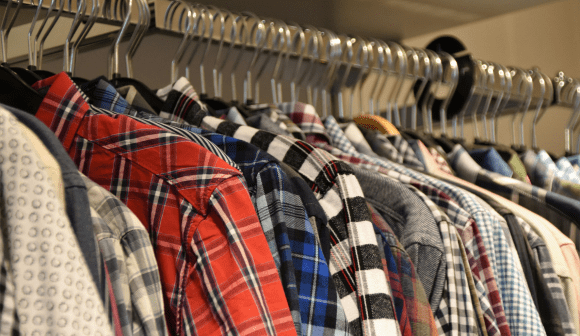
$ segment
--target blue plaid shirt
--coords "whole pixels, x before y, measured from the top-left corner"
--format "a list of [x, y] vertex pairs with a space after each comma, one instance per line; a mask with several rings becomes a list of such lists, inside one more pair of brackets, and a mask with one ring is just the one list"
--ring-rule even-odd
[[119, 113], [129, 114], [165, 125], [179, 126], [181, 130], [202, 136], [220, 149], [230, 160], [234, 161], [244, 176], [253, 202], [281, 278], [298, 335], [316, 335], [330, 332], [334, 335], [349, 335], [346, 317], [330, 274], [329, 268], [300, 198], [293, 190], [289, 179], [280, 167], [277, 160], [269, 154], [246, 142], [220, 134], [208, 132], [192, 126], [172, 122], [146, 111], [136, 111], [106, 81], [100, 80], [91, 100], [92, 105]]

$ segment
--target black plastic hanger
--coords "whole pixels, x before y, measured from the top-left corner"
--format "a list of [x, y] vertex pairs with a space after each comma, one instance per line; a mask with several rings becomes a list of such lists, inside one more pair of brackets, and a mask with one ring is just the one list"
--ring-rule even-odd
[[0, 65], [0, 103], [20, 109], [33, 115], [37, 112], [43, 100], [43, 96], [24, 81], [13, 71], [9, 68], [3, 65]]
[[[31, 86], [38, 81], [42, 79], [42, 78], [29, 69], [17, 67], [10, 67], [11, 70], [15, 73], [26, 83]], [[6, 64], [4, 64], [4, 66], [9, 66]]]

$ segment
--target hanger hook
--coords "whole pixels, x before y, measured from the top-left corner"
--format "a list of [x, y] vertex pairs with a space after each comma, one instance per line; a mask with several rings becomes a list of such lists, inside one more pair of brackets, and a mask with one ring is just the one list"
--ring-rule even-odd
[[[237, 95], [236, 80], [235, 73], [238, 67], [245, 49], [246, 49], [247, 45], [248, 36], [249, 32], [248, 33], [246, 18], [242, 15], [238, 15], [232, 24], [232, 29], [231, 40], [229, 55], [235, 43], [239, 35], [240, 45], [240, 50], [237, 57], [232, 66], [231, 75], [232, 101], [237, 101]], [[239, 33], [235, 33], [233, 26], [237, 27], [239, 21], [240, 25]]]
[[[353, 60], [360, 68], [351, 91], [350, 97], [349, 120], [353, 120], [354, 116], [353, 110], [354, 102], [354, 94], [358, 86], [360, 89], [360, 93], [362, 93], [362, 79], [366, 72], [369, 68], [369, 64], [372, 60], [369, 59], [369, 54], [372, 59], [372, 51], [369, 53], [369, 47], [372, 48], [368, 41], [359, 36], [355, 36], [355, 40], [359, 43], [359, 47], [357, 51], [357, 56]], [[359, 108], [362, 109], [362, 105], [361, 103]], [[360, 95], [359, 94], [359, 99], [362, 99]]]
[[[43, 0], [39, 0], [35, 13], [31, 22], [30, 28], [27, 35], [28, 47], [29, 69], [34, 70], [36, 69], [36, 59], [34, 54], [35, 46], [33, 43], [32, 35], [39, 15], [42, 9]], [[51, 4], [52, 8], [54, 0]], [[33, 4], [33, 1], [30, 2]]]
[[[371, 86], [372, 88], [369, 96], [368, 105], [368, 110], [370, 115], [374, 114], [374, 98], [377, 91], [382, 78], [384, 74], [385, 54], [384, 45], [380, 40], [373, 38], [368, 39], [372, 45], [373, 57], [374, 63], [372, 69], [367, 77], [368, 78], [373, 71], [377, 73], [374, 82]], [[376, 52], [376, 58], [374, 55]]]
[[[405, 86], [405, 78], [411, 78], [411, 84], [409, 90], [413, 90], [413, 86], [419, 75], [419, 57], [417, 53], [413, 48], [409, 48], [403, 47], [406, 59], [412, 59], [412, 67], [407, 65], [407, 71], [402, 78], [402, 80], [397, 89], [393, 106], [393, 111], [394, 123], [397, 128], [402, 126], [400, 114], [401, 110], [399, 104], [401, 98], [405, 96], [403, 89]], [[407, 98], [403, 98], [403, 105], [407, 103]], [[405, 117], [406, 115], [406, 109], [405, 111]], [[406, 117], [405, 122], [406, 124]]]
[[[395, 83], [388, 96], [386, 106], [386, 117], [389, 122], [392, 122], [393, 118], [392, 111], [393, 113], [393, 105], [395, 104], [395, 100], [397, 99], [405, 78], [407, 70], [408, 64], [407, 54], [403, 47], [396, 43], [392, 42], [387, 42], [390, 48], [394, 49], [397, 60], [399, 67], [398, 75]], [[397, 73], [397, 71], [394, 72]]]
[[[433, 77], [437, 66], [441, 68], [441, 59], [435, 54], [431, 55], [427, 50], [415, 49], [419, 60], [419, 70], [414, 80], [413, 85], [409, 88], [403, 109], [405, 117], [404, 122], [405, 128], [407, 123], [407, 110], [409, 102], [412, 101], [411, 106], [411, 125], [410, 127], [413, 131], [417, 129], [417, 116], [418, 104], [426, 88], [429, 78]], [[421, 81], [416, 94], [414, 89], [418, 81]]]
[[494, 110], [491, 119], [491, 143], [497, 143], [496, 135], [498, 131], [498, 124], [496, 121], [496, 117], [498, 118], [502, 113], [510, 100], [513, 83], [511, 72], [505, 66], [498, 64], [505, 78], [505, 85], [504, 89], [502, 93], [502, 99], [498, 109]]
[[[113, 44], [110, 49], [108, 57], [108, 78], [114, 78], [120, 74], [119, 67], [119, 46], [121, 41], [123, 37], [126, 33], [129, 26], [131, 22], [131, 17], [133, 2], [133, 0], [125, 0], [127, 5], [126, 16], [121, 28]], [[65, 47], [65, 53], [69, 54], [68, 53], [68, 43]], [[65, 57], [65, 66], [68, 62], [68, 54]]]
[[[320, 50], [325, 52], [326, 64], [322, 75], [317, 78], [312, 85], [313, 87], [313, 91], [312, 98], [309, 97], [309, 102], [312, 101], [312, 105], [316, 106], [318, 91], [321, 91], [323, 110], [323, 115], [327, 117], [327, 98], [326, 93], [329, 88], [334, 77], [337, 64], [340, 62], [340, 58], [342, 54], [341, 42], [334, 32], [324, 28], [319, 29], [321, 43], [325, 46]], [[323, 40], [326, 36], [327, 41], [325, 44]], [[322, 58], [322, 52], [320, 57]], [[309, 94], [310, 96], [310, 89]]]
[[[432, 108], [437, 94], [440, 90], [443, 84], [444, 77], [443, 68], [443, 61], [440, 55], [431, 50], [427, 49], [423, 51], [428, 54], [431, 61], [431, 71], [429, 79], [437, 84], [431, 86], [427, 92], [425, 92], [422, 101], [422, 112], [424, 128], [424, 133], [433, 134], [433, 127]], [[416, 130], [416, 116], [412, 122], [412, 129]], [[417, 100], [421, 99], [421, 95], [417, 94]]]
[[149, 28], [151, 20], [151, 13], [149, 9], [149, 6], [146, 0], [138, 0], [139, 8], [139, 20], [136, 27], [134, 32], [130, 40], [125, 54], [126, 72], [128, 78], [133, 78], [134, 75], [133, 70], [133, 57], [141, 42]]
[[[290, 30], [288, 26], [285, 22], [280, 20], [276, 20], [279, 26], [278, 30], [282, 37], [280, 44], [279, 53], [278, 57], [276, 61], [272, 75], [271, 81], [272, 99], [274, 104], [283, 102], [281, 80], [283, 76], [284, 69], [288, 62], [289, 57], [291, 52], [292, 44], [292, 40]], [[282, 66], [282, 59], [285, 59], [284, 66]], [[301, 31], [301, 29], [298, 25], [298, 31]]]
[[571, 117], [565, 130], [565, 150], [567, 156], [571, 152], [571, 144], [573, 136], [573, 130], [580, 116], [580, 85], [576, 80], [574, 84], [574, 89], [572, 92], [573, 112]]
[[542, 105], [538, 108], [536, 110], [532, 124], [532, 149], [538, 149], [537, 140], [537, 133], [536, 126], [540, 119], [544, 116], [546, 111], [549, 106], [551, 106], [554, 98], [554, 87], [552, 81], [549, 76], [541, 72], [539, 73], [543, 78], [546, 84], [545, 86], [546, 90]]
[[[60, 18], [62, 14], [66, 0], [60, 0], [60, 4], [59, 9], [57, 13], [53, 19], [50, 25], [47, 29], [38, 43], [37, 42], [38, 48], [38, 55], [34, 57], [38, 59], [38, 63], [37, 68], [41, 70], [43, 60], [44, 44], [48, 36], [52, 31], [52, 30]], [[44, 27], [45, 24], [48, 19], [49, 14], [48, 13], [36, 36], [35, 41], [37, 40]]]
[[[522, 122], [520, 126], [524, 127], [523, 126], [523, 119], [529, 108], [532, 96], [533, 90], [533, 81], [532, 76], [527, 73], [527, 72], [520, 68], [512, 67], [511, 69], [513, 78], [514, 72], [522, 76], [522, 82], [524, 90], [522, 96], [523, 99], [517, 111], [512, 118], [512, 145], [515, 146], [517, 145], [516, 134], [516, 120], [519, 113], [523, 114], [521, 118]], [[520, 129], [520, 145], [523, 146], [524, 144], [524, 140], [523, 129]]]
[[[506, 78], [505, 73], [503, 69], [498, 63], [494, 62], [490, 63], [493, 67], [494, 72], [493, 73], [494, 83], [498, 83], [499, 83], [499, 89], [495, 91], [495, 84], [494, 85], [494, 89], [492, 95], [492, 99], [495, 92], [495, 102], [491, 110], [492, 118], [496, 114], [502, 101], [505, 91], [506, 82]], [[493, 138], [494, 128], [494, 122], [493, 118], [488, 133], [488, 110], [487, 108], [482, 117], [484, 126], [485, 136], [485, 141], [489, 141]], [[499, 81], [495, 81], [496, 75], [499, 79]]]
[[[32, 65], [37, 69], [39, 69], [38, 58], [38, 50], [37, 46], [38, 44], [38, 40], [48, 20], [50, 15], [54, 9], [54, 8], [56, 4], [56, 0], [52, 0], [47, 11], [47, 13], [40, 27], [35, 36], [33, 48], [33, 54], [32, 58], [34, 63]], [[30, 50], [30, 45], [29, 48]]]
[[447, 127], [447, 109], [454, 94], [458, 84], [459, 76], [459, 68], [457, 62], [454, 57], [449, 54], [445, 52], [439, 52], [439, 55], [445, 59], [449, 64], [448, 68], [449, 80], [449, 89], [448, 93], [442, 103], [440, 107], [440, 123], [441, 133], [447, 137], [446, 125]]
[[92, 7], [91, 12], [87, 21], [77, 40], [73, 44], [71, 49], [70, 60], [70, 72], [72, 77], [75, 71], [76, 63], [76, 57], [78, 53], [78, 49], [80, 45], [84, 40], [94, 25], [98, 17], [99, 5], [98, 0], [92, 0]]
[[[191, 77], [190, 66], [199, 49], [202, 44], [203, 40], [205, 36], [206, 28], [206, 21], [208, 12], [207, 8], [199, 4], [194, 4], [193, 8], [196, 13], [198, 13], [198, 17], [192, 29], [191, 41], [192, 41], [194, 36], [196, 35], [199, 37], [197, 42], [194, 44], [193, 49], [186, 63], [185, 70], [185, 76], [189, 81]], [[201, 26], [201, 31], [199, 30]], [[192, 43], [190, 42], [188, 45]]]
[[242, 14], [246, 15], [247, 18], [252, 18], [255, 20], [253, 25], [250, 31], [249, 37], [249, 41], [254, 47], [254, 52], [251, 60], [246, 70], [246, 75], [244, 81], [244, 94], [243, 99], [246, 104], [252, 103], [252, 72], [255, 66], [258, 59], [259, 55], [262, 51], [267, 43], [266, 30], [266, 26], [262, 20], [254, 14], [250, 12], [243, 12]]
[[[23, 0], [18, 0], [14, 13], [11, 18], [9, 22], [6, 20], [12, 4], [12, 0], [8, 0], [6, 7], [6, 10], [4, 14], [0, 28], [0, 41], [2, 52], [2, 62], [7, 64], [7, 42], [9, 34], [14, 24], [23, 3]], [[8, 26], [5, 25], [8, 24]]]
[[194, 27], [199, 21], [200, 16], [192, 4], [186, 2], [181, 0], [174, 0], [165, 12], [164, 25], [165, 29], [170, 29], [173, 25], [173, 18], [177, 9], [183, 7], [179, 16], [178, 29], [184, 35], [173, 58], [171, 64], [171, 82], [173, 83], [177, 82], [179, 65], [187, 49], [188, 41], [192, 38]]
[[[79, 27], [82, 21], [85, 16], [86, 10], [86, 0], [78, 0], [78, 6], [69, 33], [66, 38], [64, 45], [63, 62], [63, 70], [71, 74], [70, 63], [70, 59], [71, 41]], [[130, 16], [131, 12], [129, 10], [127, 16], [129, 20], [128, 22], [130, 23]], [[71, 6], [71, 0], [69, 0], [69, 9]], [[117, 46], [117, 58], [118, 56], [118, 44]], [[133, 0], [127, 0], [131, 2]]]
[[380, 100], [385, 90], [386, 85], [391, 74], [391, 73], [395, 72], [394, 69], [393, 54], [390, 47], [387, 43], [383, 41], [379, 41], [382, 46], [384, 54], [385, 60], [384, 66], [385, 64], [387, 67], [386, 71], [383, 67], [385, 66], [381, 67], [381, 72], [384, 76], [377, 92], [371, 97], [373, 100], [373, 109], [369, 112], [374, 115], [375, 111], [378, 116], [380, 113]]
[[[298, 56], [298, 58], [294, 73], [290, 79], [290, 85], [291, 103], [294, 104], [298, 99], [297, 94], [296, 83], [299, 79], [305, 54], [310, 52], [314, 46], [318, 42], [316, 34], [311, 34], [307, 44], [305, 32], [301, 26], [293, 22], [289, 22], [291, 26], [296, 27], [296, 31], [291, 39], [290, 50], [286, 55], [284, 68], [286, 68], [289, 60], [290, 52]], [[281, 89], [279, 91], [279, 100], [282, 101]], [[300, 81], [297, 86], [300, 87], [301, 81]]]
[[233, 15], [230, 11], [223, 9], [220, 10], [225, 13], [225, 17], [223, 23], [222, 33], [219, 45], [218, 55], [220, 55], [223, 44], [225, 36], [225, 26], [228, 20], [231, 19], [232, 23], [231, 22], [230, 40], [228, 51], [222, 62], [218, 64], [219, 56], [216, 56], [216, 60], [214, 64], [213, 72], [214, 80], [214, 96], [218, 98], [222, 97], [223, 70], [226, 64], [228, 59], [227, 55], [229, 55], [235, 43], [236, 38], [237, 34], [237, 25]]
[[[263, 75], [273, 53], [278, 51], [278, 56], [276, 62], [273, 75], [275, 76], [282, 58], [283, 56], [283, 46], [286, 40], [285, 36], [288, 27], [284, 28], [284, 23], [279, 20], [267, 19], [268, 23], [265, 38], [265, 42], [264, 46], [267, 46], [270, 39], [270, 35], [272, 35], [271, 46], [259, 55], [258, 60], [263, 54], [264, 60], [261, 66], [258, 70], [254, 82], [254, 102], [259, 103], [259, 82]], [[275, 83], [273, 83], [273, 101], [276, 105]]]
[[[482, 118], [482, 123], [484, 128], [485, 140], [487, 140], [488, 131], [487, 122], [487, 114], [489, 110], [493, 96], [495, 92], [495, 67], [493, 63], [489, 62], [485, 62], [486, 68], [486, 80], [484, 83], [484, 90], [482, 93], [482, 99], [484, 95], [486, 98], [481, 112]], [[476, 139], [481, 140], [478, 135]], [[477, 120], [477, 115], [475, 115], [475, 120]]]
[[522, 148], [525, 146], [524, 127], [524, 119], [532, 99], [534, 85], [534, 81], [537, 80], [540, 90], [540, 94], [538, 98], [538, 102], [537, 102], [534, 116], [538, 115], [543, 104], [545, 92], [546, 92], [546, 83], [542, 75], [537, 68], [528, 71], [528, 75], [531, 77], [532, 81], [531, 89], [532, 93], [530, 95], [529, 99], [530, 103], [526, 103], [529, 104], [522, 114], [520, 121], [520, 145]]
[[[345, 85], [353, 64], [354, 53], [353, 50], [353, 45], [356, 39], [350, 37], [345, 35], [340, 36], [341, 43], [342, 57], [338, 65], [337, 70], [344, 64], [346, 68], [341, 78], [338, 82], [337, 98], [338, 104], [338, 119], [344, 119], [344, 109], [343, 94], [342, 90]], [[330, 81], [327, 87], [331, 87], [334, 81]], [[328, 109], [326, 107], [325, 110], [324, 115], [327, 116]], [[323, 97], [323, 103], [327, 100], [326, 97]]]
[[[213, 81], [213, 85], [214, 97], [222, 96], [218, 87], [218, 75], [217, 66], [222, 53], [224, 40], [225, 40], [225, 27], [226, 21], [229, 17], [225, 17], [221, 10], [214, 6], [210, 5], [211, 6], [207, 6], [209, 10], [213, 10], [214, 12], [212, 19], [212, 25], [216, 27], [216, 20], [219, 20], [219, 37], [218, 48], [213, 65], [212, 71]], [[207, 53], [212, 42], [213, 34], [210, 34], [206, 48], [205, 53]]]

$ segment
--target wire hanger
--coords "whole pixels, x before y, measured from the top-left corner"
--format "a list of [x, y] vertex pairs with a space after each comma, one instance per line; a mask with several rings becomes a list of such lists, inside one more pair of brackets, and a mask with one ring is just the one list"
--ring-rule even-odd
[[334, 32], [324, 28], [319, 30], [320, 34], [320, 41], [323, 46], [321, 49], [321, 58], [326, 57], [326, 63], [322, 75], [315, 77], [313, 82], [309, 83], [310, 84], [307, 88], [308, 99], [309, 103], [316, 107], [317, 105], [319, 90], [322, 96], [321, 100], [323, 116], [328, 116], [326, 96], [326, 91], [331, 88], [335, 73], [335, 70], [340, 61], [340, 58], [342, 54], [341, 42]]
[[[491, 110], [491, 114], [494, 116], [499, 108], [505, 93], [506, 81], [506, 77], [505, 73], [503, 69], [499, 64], [493, 62], [489, 64], [491, 64], [493, 68], [494, 85], [492, 91], [491, 98], [495, 98], [495, 101]], [[484, 141], [480, 142], [483, 144], [493, 144], [490, 142], [493, 132], [493, 123], [489, 128], [488, 125], [489, 125], [488, 121], [489, 109], [486, 109], [482, 115], [482, 120], [484, 127]], [[497, 85], [500, 87], [496, 90]]]
[[358, 57], [354, 59], [356, 65], [358, 65], [359, 69], [354, 81], [354, 84], [350, 91], [349, 117], [348, 120], [352, 122], [354, 115], [354, 95], [358, 88], [359, 96], [359, 106], [362, 110], [362, 79], [365, 74], [369, 69], [370, 67], [369, 63], [372, 62], [372, 49], [369, 53], [369, 47], [372, 48], [372, 47], [367, 40], [359, 36], [354, 37], [359, 44]]
[[[540, 93], [537, 99], [536, 110], [535, 115], [539, 114], [540, 111], [543, 104], [545, 92], [546, 92], [546, 83], [543, 76], [541, 74], [536, 68], [532, 70], [528, 71], [528, 75], [530, 75], [532, 80], [532, 90], [538, 86]], [[520, 119], [519, 125], [520, 133], [520, 141], [519, 145], [522, 152], [525, 148], [525, 138], [524, 121], [526, 114], [529, 109], [529, 104], [525, 110], [524, 110]], [[531, 104], [531, 102], [533, 95], [532, 93], [529, 100]], [[538, 85], [533, 84], [537, 82]]]
[[[71, 48], [70, 57], [70, 72], [72, 78], [75, 73], [77, 54], [78, 56], [78, 49], [94, 25], [98, 17], [99, 8], [99, 0], [92, 0], [92, 8], [86, 23], [78, 38], [73, 44]], [[127, 66], [129, 69], [129, 64]]]
[[[433, 124], [432, 109], [436, 96], [444, 84], [444, 76], [443, 61], [440, 55], [428, 49], [424, 51], [428, 54], [431, 61], [432, 69], [429, 79], [436, 84], [431, 84], [430, 88], [426, 91], [422, 100], [421, 108], [423, 121], [424, 131], [425, 134], [433, 134]], [[415, 130], [417, 126], [416, 123], [416, 113], [412, 120], [412, 129]], [[416, 95], [420, 100], [421, 95]]]
[[500, 118], [499, 117], [505, 109], [511, 97], [512, 90], [513, 84], [511, 72], [504, 66], [500, 65], [501, 70], [505, 78], [505, 85], [504, 89], [502, 93], [502, 98], [501, 103], [498, 108], [492, 112], [490, 129], [491, 133], [491, 143], [496, 145], [497, 141], [496, 135], [498, 131], [498, 123], [496, 123], [496, 118]]
[[554, 87], [552, 81], [549, 76], [545, 75], [544, 73], [540, 73], [543, 77], [543, 78], [546, 83], [545, 88], [546, 86], [546, 91], [544, 99], [542, 104], [539, 109], [537, 108], [533, 119], [532, 126], [532, 149], [537, 152], [538, 151], [537, 138], [537, 124], [541, 118], [545, 115], [548, 107], [551, 106], [554, 98]]
[[[411, 105], [411, 119], [409, 128], [413, 131], [417, 131], [417, 113], [419, 101], [425, 91], [429, 78], [434, 77], [431, 72], [442, 72], [440, 58], [434, 53], [424, 50], [416, 49], [417, 54], [419, 58], [419, 70], [417, 78], [408, 92], [405, 105], [403, 109], [405, 117], [404, 116], [405, 125], [406, 127], [407, 119], [406, 113], [410, 102]], [[418, 82], [419, 84], [417, 91], [414, 90]], [[440, 77], [434, 80], [438, 80], [438, 85], [440, 85]]]
[[50, 7], [48, 12], [44, 20], [39, 29], [35, 38], [35, 45], [37, 46], [35, 49], [35, 58], [37, 58], [37, 68], [34, 72], [42, 78], [47, 78], [54, 75], [54, 73], [42, 69], [44, 49], [44, 44], [47, 38], [60, 18], [62, 14], [66, 0], [60, 0], [60, 5], [58, 11], [54, 17], [51, 23], [42, 36], [39, 41], [40, 35], [42, 32], [51, 12]]
[[[300, 60], [298, 64], [294, 75], [290, 81], [291, 102], [294, 104], [300, 99], [300, 95], [301, 89], [305, 82], [314, 76], [310, 74], [313, 73], [314, 62], [319, 59], [319, 46], [321, 42], [320, 31], [314, 27], [309, 25], [305, 25], [302, 33], [310, 32], [310, 35], [305, 46], [299, 54]], [[304, 58], [305, 57], [309, 58], [302, 76], [300, 76], [302, 63]], [[312, 100], [307, 103], [311, 104]]]
[[408, 61], [407, 54], [405, 50], [399, 45], [393, 42], [387, 42], [390, 48], [395, 50], [395, 54], [397, 57], [397, 61], [399, 65], [399, 72], [395, 71], [398, 75], [394, 84], [387, 99], [386, 106], [386, 118], [391, 124], [393, 120], [393, 106], [398, 97], [400, 91], [407, 73]]
[[[435, 139], [441, 145], [446, 147], [445, 150], [448, 151], [452, 150], [453, 144], [448, 138], [446, 126], [447, 126], [447, 109], [458, 85], [459, 75], [459, 69], [458, 64], [454, 57], [445, 52], [439, 52], [439, 53], [444, 65], [447, 64], [447, 66], [443, 66], [444, 71], [443, 74], [443, 83], [446, 88], [447, 86], [447, 92], [439, 108], [439, 115], [441, 136]], [[428, 107], [428, 112], [432, 110], [434, 100]], [[429, 118], [432, 118], [432, 113], [428, 113]], [[435, 92], [433, 97], [438, 94]]]
[[[316, 82], [313, 100], [313, 104], [316, 105], [316, 97], [319, 88], [321, 92], [322, 112], [323, 119], [329, 115], [329, 100], [328, 91], [330, 91], [334, 81], [335, 76], [340, 65], [340, 61], [343, 54], [343, 51], [341, 39], [333, 32], [327, 29], [319, 29], [327, 39], [326, 48], [327, 65], [324, 74], [320, 77], [318, 82]], [[352, 43], [350, 50], [352, 54]]]
[[250, 36], [249, 43], [254, 46], [254, 52], [251, 60], [246, 70], [246, 75], [244, 81], [244, 91], [243, 100], [246, 105], [250, 105], [253, 104], [252, 93], [252, 72], [258, 59], [260, 53], [264, 48], [267, 42], [266, 33], [266, 27], [263, 21], [254, 14], [252, 13], [242, 13], [249, 17], [254, 19], [254, 24], [250, 31]]
[[8, 67], [7, 62], [7, 38], [11, 28], [15, 21], [18, 10], [22, 4], [22, 0], [18, 2], [17, 9], [8, 24], [7, 20], [13, 0], [7, 0], [6, 9], [0, 25], [0, 44], [3, 62], [0, 66], [0, 103], [12, 106], [27, 112], [31, 114], [35, 114], [42, 102], [43, 97], [27, 83], [22, 80], [17, 74]]
[[[521, 83], [523, 84], [522, 88], [519, 92], [523, 94], [523, 98], [516, 113], [512, 116], [512, 148], [518, 152], [522, 151], [524, 149], [523, 130], [524, 129], [520, 129], [520, 145], [517, 144], [516, 133], [516, 120], [519, 113], [523, 114], [524, 116], [529, 108], [531, 102], [533, 91], [533, 80], [531, 75], [526, 71], [520, 68], [511, 67], [509, 68], [512, 73], [512, 79], [515, 76], [520, 76], [522, 79]], [[523, 128], [523, 120], [520, 126]]]

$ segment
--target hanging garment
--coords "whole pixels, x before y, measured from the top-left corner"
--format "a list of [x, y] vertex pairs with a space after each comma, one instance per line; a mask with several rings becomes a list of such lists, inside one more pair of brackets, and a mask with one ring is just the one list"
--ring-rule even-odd
[[[547, 219], [547, 220], [572, 239], [575, 243], [580, 242], [580, 232], [578, 228], [580, 225], [580, 205], [575, 201], [567, 197], [512, 179], [507, 178], [481, 169], [461, 147], [457, 147], [450, 156], [452, 165], [459, 176], [466, 180], [475, 184], [507, 199], [512, 200]], [[530, 176], [534, 174], [530, 170]], [[577, 249], [580, 248], [576, 243]]]
[[[465, 251], [457, 230], [447, 215], [432, 201], [424, 194], [414, 187], [410, 186], [409, 189], [419, 196], [428, 207], [435, 219], [438, 225], [443, 243], [445, 253], [446, 269], [446, 282], [442, 298], [438, 308], [434, 313], [439, 334], [450, 335], [458, 334], [475, 335], [481, 329], [477, 324], [476, 316], [481, 318], [480, 324], [484, 326], [483, 314], [479, 305], [474, 283], [467, 257], [463, 258]], [[480, 309], [473, 308], [476, 302]], [[483, 329], [486, 335], [487, 330]]]
[[327, 215], [333, 241], [330, 260], [333, 277], [349, 322], [349, 330], [354, 334], [383, 332], [387, 330], [395, 334], [401, 334], [396, 322], [393, 307], [389, 286], [383, 273], [376, 240], [368, 212], [363, 210], [364, 199], [358, 183], [347, 165], [331, 156], [301, 141], [244, 126], [237, 125], [230, 122], [209, 116], [200, 117], [192, 115], [192, 120], [201, 120], [202, 128], [250, 142], [290, 166], [303, 176], [311, 186]]
[[[336, 298], [336, 291], [332, 283], [328, 281], [328, 267], [319, 248], [305, 250], [301, 245], [308, 241], [316, 247], [317, 242], [313, 236], [313, 229], [305, 214], [299, 211], [305, 207], [299, 203], [299, 198], [289, 189], [290, 185], [278, 166], [278, 161], [250, 144], [218, 134], [213, 134], [182, 124], [178, 130], [171, 126], [159, 125], [163, 128], [180, 134], [191, 132], [197, 136], [198, 133], [220, 149], [240, 167], [245, 176], [249, 191], [281, 277], [296, 327], [299, 334], [309, 334], [318, 330], [327, 329], [337, 333], [346, 332], [346, 322], [343, 310]], [[127, 102], [102, 81], [99, 82], [101, 90], [108, 92], [107, 100], [94, 100], [102, 105], [106, 105], [110, 102], [115, 102], [115, 106], [127, 106]], [[318, 270], [316, 276], [309, 275], [312, 269]], [[296, 278], [301, 279], [296, 293]], [[292, 258], [298, 267], [294, 269]], [[333, 326], [329, 321], [335, 321]]]
[[[456, 188], [451, 187], [447, 184], [413, 171], [382, 160], [378, 160], [356, 153], [352, 153], [359, 157], [364, 158], [375, 165], [395, 170], [418, 179], [420, 181], [426, 181], [449, 194], [464, 208], [468, 210], [480, 229], [486, 247], [490, 252], [490, 264], [492, 271], [490, 275], [497, 274], [500, 291], [496, 293], [493, 289], [489, 292], [503, 295], [494, 299], [502, 303], [511, 316], [507, 321], [501, 318], [503, 314], [499, 313], [498, 326], [507, 325], [504, 321], [509, 322], [509, 328], [515, 328], [515, 330], [526, 330], [526, 333], [535, 333], [544, 334], [539, 317], [533, 306], [532, 300], [524, 282], [523, 276], [517, 270], [515, 262], [498, 221], [486, 211], [475, 201]], [[504, 260], [512, 266], [506, 267], [500, 266], [496, 260]], [[523, 323], [520, 317], [523, 312], [529, 323]], [[521, 300], [513, 300], [516, 296], [529, 303], [523, 305]], [[340, 143], [345, 141], [336, 140], [332, 143]], [[464, 243], [466, 243], [469, 239], [464, 239]], [[515, 277], [519, 281], [512, 281]]]
[[[423, 286], [433, 312], [437, 310], [442, 296], [446, 277], [446, 267], [443, 243], [433, 216], [422, 200], [401, 184], [378, 173], [367, 171], [358, 167], [353, 167], [353, 169], [367, 200], [388, 222], [403, 246], [412, 259], [418, 276]], [[398, 196], [393, 198], [393, 194]]]
[[580, 200], [580, 177], [572, 167], [567, 171], [563, 171], [558, 168], [557, 167], [545, 151], [541, 151], [536, 156], [531, 150], [523, 154], [523, 161], [529, 173], [531, 181], [534, 185], [549, 191], [569, 197], [575, 200]]
[[111, 283], [120, 317], [121, 327], [124, 336], [133, 335], [167, 335], [167, 327], [165, 319], [161, 283], [157, 263], [147, 230], [135, 215], [122, 202], [109, 192], [83, 175], [83, 180], [87, 186], [89, 199], [92, 208], [102, 220], [93, 223], [95, 234], [111, 277]]
[[[430, 308], [429, 302], [420, 280], [417, 276], [412, 260], [386, 221], [369, 202], [367, 205], [371, 214], [376, 233], [378, 238], [380, 237], [385, 246], [386, 271], [393, 289], [393, 294], [396, 299], [395, 304], [398, 319], [403, 335], [405, 331], [414, 335], [437, 335], [436, 323]], [[410, 321], [410, 326], [406, 327], [405, 321]]]
[[[37, 89], [49, 89], [45, 101], [36, 116], [53, 130], [82, 172], [94, 181], [107, 189], [127, 205], [146, 226], [155, 250], [164, 289], [164, 306], [170, 334], [191, 334], [195, 332], [207, 335], [229, 329], [261, 331], [267, 334], [295, 335], [296, 333], [272, 257], [244, 184], [241, 173], [205, 149], [185, 139], [152, 126], [141, 124], [123, 115], [110, 116], [95, 113], [66, 74], [61, 74], [35, 84]], [[187, 247], [187, 253], [180, 252], [183, 244]], [[171, 155], [171, 153], [187, 153], [187, 155]], [[70, 105], [75, 109], [63, 108]]]
[[[5, 270], [13, 273], [14, 292], [18, 321], [18, 328], [21, 333], [32, 334], [39, 331], [57, 333], [67, 333], [71, 330], [94, 335], [112, 335], [112, 330], [104, 311], [102, 300], [81, 252], [71, 225], [64, 211], [64, 206], [58, 198], [41, 161], [19, 129], [16, 118], [5, 109], [0, 108], [0, 125], [4, 149], [0, 154], [3, 158], [2, 175], [10, 180], [5, 181], [3, 193], [6, 217], [2, 226], [9, 229], [7, 237], [3, 235], [4, 242], [10, 244], [9, 255], [3, 256], [10, 259], [10, 269]], [[9, 308], [7, 314], [13, 315]]]

